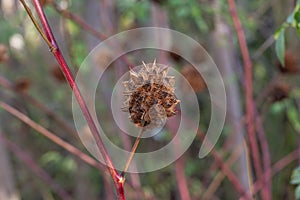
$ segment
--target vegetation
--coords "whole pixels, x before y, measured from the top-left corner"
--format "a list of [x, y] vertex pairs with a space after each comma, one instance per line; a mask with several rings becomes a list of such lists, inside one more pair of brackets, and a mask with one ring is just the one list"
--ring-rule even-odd
[[[2, 0], [0, 6], [0, 175], [3, 179], [0, 184], [0, 199], [117, 199], [163, 199], [182, 199], [186, 200], [199, 199], [300, 199], [299, 141], [300, 127], [299, 43], [300, 31], [300, 1], [260, 0], [256, 1], [158, 0], [103, 0], [99, 1], [51, 0], [14, 1]], [[172, 90], [185, 90], [176, 83], [169, 88], [153, 83], [151, 87], [163, 88], [174, 101], [172, 107], [168, 110], [168, 122], [162, 133], [151, 138], [142, 138], [136, 148], [132, 148], [137, 138], [126, 135], [117, 125], [111, 123], [112, 113], [110, 106], [116, 82], [133, 67], [141, 65], [143, 61], [151, 64], [156, 57], [156, 62], [167, 65], [179, 72], [187, 79], [196, 94], [201, 113], [200, 128], [193, 142], [181, 157], [166, 167], [152, 172], [144, 173], [127, 173], [116, 168], [109, 152], [105, 149], [93, 120], [87, 108], [86, 96], [79, 94], [71, 73], [75, 76], [84, 60], [95, 46], [111, 36], [120, 32], [148, 26], [168, 27], [191, 37], [203, 46], [216, 63], [224, 81], [227, 99], [227, 110], [226, 121], [220, 137], [213, 149], [206, 157], [199, 159], [198, 155], [211, 115], [211, 100], [207, 85], [201, 76], [183, 56], [173, 53], [182, 48], [177, 46], [172, 47], [174, 52], [147, 50], [134, 51], [117, 58], [105, 70], [104, 65], [114, 56], [108, 51], [98, 52], [95, 64], [104, 74], [97, 88], [96, 103], [97, 116], [105, 132], [109, 132], [109, 138], [114, 144], [127, 151], [150, 152], [165, 146], [174, 138], [174, 129], [178, 128], [174, 120], [175, 106], [180, 107], [182, 99], [177, 100]], [[91, 130], [92, 136], [97, 142], [95, 147], [105, 159], [106, 165], [102, 164], [89, 153], [81, 142], [73, 120], [72, 105], [72, 91], [76, 93], [76, 98], [88, 124], [82, 132]], [[139, 112], [135, 112], [138, 129], [144, 126], [146, 122]], [[191, 56], [200, 62], [205, 58], [196, 48]], [[137, 105], [141, 109], [144, 102], [127, 102], [127, 106]], [[142, 116], [149, 115], [149, 103]], [[30, 19], [26, 4], [31, 11], [34, 20]], [[131, 71], [131, 85], [134, 80], [135, 73]], [[138, 85], [142, 92], [148, 89], [142, 85]], [[37, 27], [32, 24], [36, 19]]]

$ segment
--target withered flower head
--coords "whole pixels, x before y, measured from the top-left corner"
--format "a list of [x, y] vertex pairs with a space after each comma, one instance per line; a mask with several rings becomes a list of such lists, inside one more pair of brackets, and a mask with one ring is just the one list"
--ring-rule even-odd
[[175, 79], [173, 76], [167, 76], [168, 67], [161, 67], [157, 65], [154, 60], [154, 63], [148, 64], [143, 63], [143, 67], [137, 72], [130, 70], [130, 80], [122, 82], [125, 88], [124, 96], [128, 97], [124, 103], [123, 111], [129, 112], [129, 116], [134, 124], [140, 127], [146, 126], [150, 124], [151, 120], [158, 121], [162, 121], [169, 117], [176, 115], [176, 106], [179, 102], [175, 95], [174, 91]]

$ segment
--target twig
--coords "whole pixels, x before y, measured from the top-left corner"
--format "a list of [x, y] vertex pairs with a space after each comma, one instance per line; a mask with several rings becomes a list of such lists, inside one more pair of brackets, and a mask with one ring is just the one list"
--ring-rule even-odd
[[[260, 155], [255, 132], [254, 111], [253, 91], [252, 74], [252, 64], [249, 53], [246, 41], [244, 32], [239, 18], [237, 14], [236, 6], [234, 0], [227, 0], [228, 4], [229, 4], [230, 12], [237, 35], [242, 56], [245, 70], [245, 81], [246, 103], [246, 115], [247, 129], [250, 147], [251, 154], [253, 158], [253, 162], [256, 174], [256, 178], [261, 178], [263, 173], [262, 171], [261, 164], [259, 156]], [[269, 196], [267, 190], [263, 190], [263, 199], [270, 200], [266, 198]]]
[[260, 141], [263, 158], [263, 163], [265, 174], [265, 179], [263, 178], [260, 179], [263, 181], [265, 189], [268, 191], [265, 195], [268, 195], [264, 197], [267, 199], [272, 199], [271, 192], [272, 194], [272, 190], [271, 188], [272, 186], [270, 174], [265, 172], [270, 171], [271, 165], [271, 160], [270, 156], [269, 147], [265, 134], [263, 127], [262, 121], [259, 115], [257, 113], [256, 120], [256, 127], [259, 141]]
[[[253, 187], [254, 188], [254, 192], [258, 192], [259, 190], [263, 188], [264, 184], [263, 183], [266, 179], [267, 178], [271, 179], [272, 177], [284, 168], [292, 162], [297, 161], [295, 160], [299, 159], [300, 151], [300, 147], [297, 149], [285, 156], [274, 164], [272, 167], [272, 168], [265, 172], [265, 173], [264, 177], [256, 182]], [[243, 194], [242, 199], [244, 196]]]
[[37, 108], [42, 111], [47, 115], [53, 119], [55, 121], [66, 131], [76, 137], [78, 137], [78, 135], [76, 131], [62, 118], [54, 112], [44, 104], [26, 93], [21, 92], [17, 90], [16, 89], [11, 81], [10, 81], [1, 75], [0, 76], [0, 85], [14, 92], [18, 95], [22, 96], [21, 97], [29, 102]]
[[[124, 190], [124, 182], [120, 182], [121, 178], [115, 168], [110, 158], [101, 138], [100, 134], [90, 113], [82, 95], [77, 85], [68, 65], [67, 64], [57, 44], [49, 24], [47, 19], [41, 6], [39, 0], [32, 0], [39, 18], [41, 22], [43, 30], [48, 40], [52, 43], [53, 47], [49, 45], [51, 51], [58, 62], [60, 67], [68, 82], [78, 103], [81, 110], [85, 118], [93, 136], [96, 142], [98, 148], [107, 166], [107, 168], [110, 173], [114, 183], [117, 193], [118, 199], [125, 199]], [[32, 13], [27, 13], [30, 15]]]
[[28, 117], [24, 114], [7, 104], [2, 101], [0, 101], [0, 107], [1, 107], [8, 112], [22, 121], [29, 126], [37, 131], [43, 135], [47, 138], [63, 148], [75, 156], [76, 156], [85, 162], [99, 169], [100, 169], [104, 170], [105, 168], [99, 163], [95, 160], [78, 149], [60, 138], [40, 125], [33, 121]]
[[[213, 181], [211, 183], [207, 188], [205, 192], [202, 196], [202, 199], [213, 199], [210, 197], [212, 197], [214, 193], [217, 189], [223, 180], [226, 176], [225, 175], [221, 170], [215, 177]], [[240, 143], [238, 146], [231, 155], [226, 162], [226, 164], [230, 167], [237, 161], [243, 151], [243, 147], [244, 143]]]
[[[192, 199], [190, 194], [189, 192], [187, 180], [184, 170], [184, 158], [182, 157], [175, 162], [175, 172], [177, 184], [179, 192], [181, 199], [187, 200], [191, 200]], [[167, 128], [174, 138], [176, 138], [177, 126], [176, 118], [171, 119], [169, 120], [174, 120], [167, 124]], [[179, 139], [175, 139], [174, 142], [174, 150], [181, 149], [181, 142]]]
[[132, 148], [130, 152], [131, 152], [129, 157], [127, 161], [126, 162], [124, 169], [121, 173], [120, 175], [123, 177], [125, 176], [125, 174], [127, 171], [131, 162], [135, 152], [141, 139], [142, 133], [143, 135], [144, 130], [145, 129], [141, 128], [139, 133]]
[[[245, 191], [241, 184], [239, 180], [236, 176], [231, 170], [227, 163], [224, 162], [221, 157], [216, 150], [212, 149], [211, 152], [211, 153], [215, 160], [218, 165], [222, 171], [228, 178], [239, 194], [243, 194], [240, 196], [242, 196], [247, 199], [252, 199], [250, 194], [248, 193], [250, 192]], [[204, 134], [200, 131], [197, 132], [199, 136], [201, 141], [205, 140], [204, 139]]]
[[[101, 40], [106, 40], [108, 37], [94, 28], [90, 25], [88, 24], [82, 19], [81, 18], [65, 9], [61, 9], [56, 3], [52, 1], [52, 4], [54, 8], [58, 13], [74, 22], [84, 30], [88, 32], [97, 38]], [[128, 59], [126, 55], [122, 55], [121, 58], [126, 64], [131, 69], [133, 66], [129, 59]]]
[[72, 199], [70, 195], [59, 185], [54, 181], [48, 173], [44, 170], [30, 157], [29, 153], [28, 153], [9, 140], [1, 133], [0, 134], [0, 143], [2, 143], [6, 145], [6, 147], [12, 151], [16, 157], [26, 165], [27, 165], [29, 169], [46, 182], [61, 199], [66, 200], [70, 200]]

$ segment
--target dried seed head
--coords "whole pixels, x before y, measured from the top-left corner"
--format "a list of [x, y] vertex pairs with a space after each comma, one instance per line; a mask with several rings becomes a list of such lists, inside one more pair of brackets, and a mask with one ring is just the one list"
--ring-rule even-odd
[[124, 94], [127, 98], [124, 104], [123, 111], [128, 112], [133, 123], [140, 127], [146, 126], [153, 122], [154, 124], [158, 124], [162, 121], [166, 121], [166, 118], [176, 115], [176, 106], [179, 102], [175, 95], [174, 90], [175, 81], [173, 76], [167, 76], [168, 67], [158, 67], [155, 62], [152, 64], [147, 64], [143, 63], [143, 67], [137, 72], [130, 70], [130, 80], [122, 82], [126, 90]]

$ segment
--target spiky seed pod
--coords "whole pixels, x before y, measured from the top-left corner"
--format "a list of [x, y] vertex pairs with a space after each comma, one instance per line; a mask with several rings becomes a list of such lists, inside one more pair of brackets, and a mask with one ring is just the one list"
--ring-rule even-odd
[[[130, 70], [130, 80], [122, 82], [123, 84], [126, 90], [125, 90], [124, 94], [127, 98], [122, 109], [123, 111], [128, 112], [133, 123], [140, 127], [148, 126], [151, 122], [151, 119], [160, 121], [172, 116], [176, 115], [176, 106], [179, 102], [174, 93], [175, 89], [174, 87], [175, 81], [173, 76], [167, 76], [168, 67], [164, 67], [164, 68], [157, 66], [155, 62], [152, 64], [147, 64], [143, 63], [143, 67], [137, 72]], [[151, 116], [151, 112], [154, 113]]]

